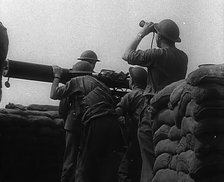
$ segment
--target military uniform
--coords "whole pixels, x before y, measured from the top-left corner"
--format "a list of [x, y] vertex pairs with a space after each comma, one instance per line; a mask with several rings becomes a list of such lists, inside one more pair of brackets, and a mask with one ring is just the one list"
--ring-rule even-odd
[[141, 50], [131, 51], [126, 60], [129, 64], [134, 65], [138, 65], [143, 66], [148, 68], [148, 82], [147, 87], [144, 94], [146, 98], [145, 107], [143, 112], [141, 116], [141, 120], [138, 131], [138, 136], [143, 164], [142, 165], [142, 171], [141, 182], [149, 182], [152, 178], [152, 170], [155, 158], [154, 157], [154, 153], [152, 133], [152, 121], [150, 117], [149, 102], [153, 95], [163, 88], [167, 85], [179, 80], [184, 79], [186, 75], [188, 59], [186, 54], [182, 51], [174, 47], [167, 47], [165, 48], [157, 48], [145, 50]]
[[119, 182], [138, 182], [140, 179], [141, 169], [141, 165], [142, 163], [140, 151], [139, 144], [137, 136], [137, 131], [139, 122], [140, 114], [142, 111], [144, 104], [144, 99], [143, 92], [144, 94], [144, 89], [136, 87], [131, 91], [132, 92], [127, 93], [117, 105], [117, 109], [121, 109], [124, 116], [128, 115], [127, 116], [126, 118], [127, 134], [127, 143], [128, 147], [126, 152], [124, 155], [120, 165], [118, 173], [119, 173]]
[[170, 84], [181, 79], [184, 79], [186, 75], [187, 69], [188, 60], [187, 56], [184, 52], [180, 50], [175, 47], [169, 47], [165, 48], [158, 48], [143, 50], [132, 51], [128, 56], [127, 62], [132, 65], [137, 65], [147, 67], [149, 70], [148, 74], [149, 74], [148, 78], [147, 91], [149, 93], [155, 93], [164, 88], [165, 86]]
[[[58, 99], [62, 99], [66, 97], [69, 97], [71, 101], [71, 107], [65, 123], [65, 130], [67, 131], [66, 146], [62, 177], [62, 181], [67, 181], [71, 180], [80, 181], [110, 181], [114, 175], [113, 170], [109, 170], [111, 161], [107, 162], [109, 153], [110, 154], [119, 147], [118, 145], [121, 138], [120, 129], [115, 115], [113, 102], [109, 88], [92, 76], [82, 76], [73, 78], [63, 86], [57, 87], [56, 94]], [[77, 154], [78, 156], [78, 162], [76, 168]], [[76, 176], [75, 174], [76, 169]]]

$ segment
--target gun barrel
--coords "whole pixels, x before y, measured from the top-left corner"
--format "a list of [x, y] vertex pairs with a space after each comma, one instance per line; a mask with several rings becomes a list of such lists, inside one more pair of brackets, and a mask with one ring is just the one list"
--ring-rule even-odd
[[[4, 62], [3, 67], [3, 76], [5, 77], [23, 79], [38, 81], [47, 82], [52, 82], [54, 77], [53, 72], [52, 66], [33, 63], [22, 62], [20, 61], [8, 60]], [[64, 69], [63, 67], [62, 72], [63, 70], [60, 82], [63, 83], [67, 82], [71, 77], [72, 76], [69, 72], [69, 69]]]

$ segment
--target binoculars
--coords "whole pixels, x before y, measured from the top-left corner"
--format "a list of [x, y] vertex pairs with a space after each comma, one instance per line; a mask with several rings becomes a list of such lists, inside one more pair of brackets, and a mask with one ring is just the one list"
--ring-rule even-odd
[[142, 19], [139, 23], [139, 26], [142, 27], [145, 25], [145, 21], [143, 20]]
[[[142, 27], [144, 26], [146, 22], [143, 20], [142, 19], [139, 23], [139, 26]], [[154, 28], [153, 31], [154, 32], [156, 33], [156, 30]], [[154, 26], [154, 23], [153, 24]]]

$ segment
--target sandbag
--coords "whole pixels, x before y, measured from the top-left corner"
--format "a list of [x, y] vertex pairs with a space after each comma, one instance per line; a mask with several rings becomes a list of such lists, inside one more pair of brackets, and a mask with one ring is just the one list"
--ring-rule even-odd
[[171, 94], [170, 103], [169, 105], [171, 105], [173, 109], [178, 102], [179, 104], [179, 112], [184, 113], [185, 113], [187, 104], [192, 100], [196, 100], [194, 101], [198, 104], [200, 104], [204, 101], [209, 100], [220, 99], [224, 99], [224, 86], [222, 85], [217, 84], [213, 83], [207, 83], [209, 84], [200, 85], [200, 87], [196, 86], [192, 86], [188, 84], [187, 84], [182, 87], [182, 91], [179, 98], [178, 97], [178, 101], [174, 100], [176, 99], [171, 97], [174, 92]]
[[30, 122], [29, 122], [28, 118], [25, 117], [20, 115], [14, 114], [8, 114], [0, 113], [0, 129], [4, 129], [5, 127], [18, 126], [28, 126], [32, 123]]
[[178, 180], [177, 176], [177, 172], [173, 170], [167, 169], [162, 169], [158, 171], [154, 177], [152, 181], [153, 182], [177, 182]]
[[187, 174], [183, 172], [178, 172], [178, 182], [195, 182], [195, 180], [194, 180]]
[[153, 170], [154, 175], [158, 170], [163, 169], [164, 169], [168, 168], [172, 159], [172, 155], [168, 153], [163, 153], [157, 157], [154, 164], [153, 169]]
[[16, 109], [23, 110], [23, 111], [27, 109], [27, 107], [20, 104], [16, 104], [12, 103], [9, 102], [6, 106], [5, 104], [5, 108], [8, 109]]
[[186, 149], [189, 150], [194, 150], [195, 145], [195, 141], [196, 139], [194, 135], [190, 133], [189, 132], [186, 136]]
[[56, 111], [49, 111], [27, 110], [25, 106], [9, 104], [15, 109], [0, 109], [0, 127], [1, 161], [0, 174], [2, 181], [60, 181], [60, 176], [65, 144], [65, 132], [62, 125], [63, 121], [61, 118], [57, 118], [58, 115]]
[[176, 169], [178, 157], [177, 153], [176, 155], [173, 155], [169, 165], [169, 168], [176, 171]]
[[181, 130], [176, 127], [178, 126], [175, 125], [171, 127], [168, 134], [168, 138], [173, 141], [178, 140], [182, 139], [181, 138]]
[[179, 103], [178, 101], [178, 105], [174, 107], [175, 117], [175, 122], [178, 128], [179, 128], [181, 123], [180, 122], [183, 116], [185, 116], [187, 104], [192, 100], [193, 100], [198, 104], [200, 105], [201, 104], [205, 101], [210, 100], [220, 99], [224, 99], [224, 88], [223, 86], [211, 83], [212, 84], [208, 84], [198, 87], [194, 87], [189, 85], [185, 86], [184, 90], [183, 91]]
[[165, 153], [174, 154], [172, 155], [176, 154], [176, 150], [178, 143], [178, 141], [172, 141], [168, 139], [163, 140], [159, 141], [155, 147], [155, 156], [157, 156], [163, 153]]
[[184, 82], [186, 81], [184, 80], [180, 80], [176, 82], [174, 82], [170, 84], [165, 87], [160, 91], [150, 100], [150, 104], [153, 109], [155, 113], [168, 106], [168, 103], [170, 99], [170, 95], [176, 87], [183, 83]]
[[218, 65], [214, 65], [203, 67], [199, 67], [201, 68], [197, 69], [189, 74], [186, 79], [187, 83], [194, 86], [205, 83], [206, 82], [212, 82], [224, 85], [224, 64], [216, 64]]
[[206, 100], [199, 104], [196, 103], [195, 100], [192, 100], [187, 104], [185, 116], [190, 116], [194, 118], [195, 120], [199, 120], [204, 118], [213, 117], [224, 117], [224, 100], [218, 99], [219, 100], [216, 99], [212, 100]]
[[184, 117], [184, 114], [179, 112], [179, 102], [178, 105], [175, 106], [173, 110], [174, 118], [174, 122], [178, 129], [182, 128], [181, 127], [181, 124]]
[[183, 172], [187, 174], [188, 174], [193, 167], [194, 165], [195, 155], [193, 151], [192, 150], [188, 150], [188, 151], [180, 153], [178, 157], [177, 164], [177, 172]]
[[30, 110], [45, 111], [58, 111], [58, 106], [48, 105], [43, 105], [35, 104], [31, 104], [27, 106], [27, 109]]
[[182, 137], [178, 144], [176, 148], [176, 153], [179, 154], [182, 152], [185, 152], [187, 149], [186, 141], [186, 137]]
[[180, 100], [181, 98], [181, 96], [184, 90], [187, 85], [186, 81], [182, 82], [181, 84], [176, 87], [170, 95], [170, 102], [168, 103], [168, 107], [171, 109], [173, 109]]
[[33, 115], [36, 116], [46, 116], [52, 119], [59, 118], [59, 116], [58, 111], [46, 111], [30, 110], [23, 110], [16, 108], [14, 109], [0, 109], [0, 113], [9, 114], [15, 114], [23, 116]]
[[160, 141], [168, 138], [168, 134], [170, 129], [170, 126], [169, 126], [165, 124], [163, 125], [154, 133], [153, 138], [153, 142], [155, 146], [159, 141]]
[[182, 152], [184, 152], [188, 150], [194, 150], [195, 144], [195, 139], [194, 135], [190, 134], [188, 134], [184, 137], [182, 137], [176, 149], [176, 153], [179, 154]]
[[164, 109], [163, 109], [157, 113], [154, 117], [152, 117], [154, 121], [152, 127], [153, 133], [160, 127], [164, 124], [171, 126], [173, 126], [175, 123], [174, 119], [175, 113], [171, 110], [167, 108], [166, 108]]
[[198, 125], [197, 121], [191, 117], [185, 117], [182, 119], [181, 126], [181, 136], [185, 136], [189, 133], [193, 134], [196, 126]]

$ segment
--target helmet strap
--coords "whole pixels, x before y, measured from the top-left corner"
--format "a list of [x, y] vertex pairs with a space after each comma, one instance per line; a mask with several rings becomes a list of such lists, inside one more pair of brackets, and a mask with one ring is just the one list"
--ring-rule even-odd
[[[152, 65], [148, 67], [147, 66], [148, 75], [149, 75], [148, 79], [150, 80], [152, 88], [152, 91], [150, 92], [154, 93], [156, 91], [155, 88], [154, 80], [151, 72], [151, 69], [150, 69]], [[152, 49], [154, 37], [155, 37], [155, 32], [153, 32], [153, 35], [151, 43], [151, 49]]]
[[152, 48], [155, 35], [155, 32], [153, 32], [153, 36], [151, 42], [151, 46], [150, 46], [152, 50]]

